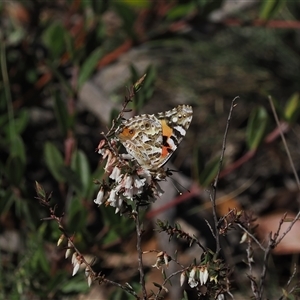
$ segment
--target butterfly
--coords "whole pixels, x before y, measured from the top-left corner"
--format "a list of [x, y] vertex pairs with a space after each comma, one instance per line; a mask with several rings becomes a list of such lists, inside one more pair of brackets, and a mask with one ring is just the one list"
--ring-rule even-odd
[[161, 168], [170, 158], [186, 134], [192, 120], [193, 114], [193, 108], [189, 105], [180, 105], [170, 110], [153, 114], [146, 114], [138, 115], [123, 121], [116, 131], [116, 137], [123, 145], [127, 151], [138, 163], [143, 169], [149, 170], [151, 174], [157, 174]]

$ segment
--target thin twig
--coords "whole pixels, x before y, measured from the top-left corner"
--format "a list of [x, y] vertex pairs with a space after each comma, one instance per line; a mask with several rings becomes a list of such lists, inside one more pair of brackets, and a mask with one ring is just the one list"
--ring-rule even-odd
[[279, 236], [280, 231], [285, 220], [287, 215], [287, 211], [280, 220], [277, 230], [274, 234], [273, 237], [273, 248], [276, 244], [276, 242]]
[[275, 248], [282, 240], [292, 228], [297, 221], [299, 220], [300, 216], [300, 211], [299, 211], [293, 220], [290, 224], [288, 228], [286, 230], [281, 236], [282, 237], [279, 237], [274, 245]]
[[213, 229], [207, 219], [204, 219], [213, 236], [216, 240], [216, 236]]
[[251, 239], [255, 241], [255, 243], [262, 249], [260, 250], [266, 251], [266, 248], [264, 247], [263, 246], [256, 238], [253, 234], [248, 231], [245, 227], [238, 223], [237, 222], [237, 226], [243, 230]]
[[[247, 249], [246, 249], [248, 265], [250, 274], [249, 278], [251, 278], [250, 283], [251, 281], [251, 289], [254, 296], [257, 300], [258, 293], [257, 295], [257, 284], [253, 276], [253, 272], [252, 263], [254, 262], [253, 260], [253, 256], [252, 239], [250, 238], [248, 238]], [[244, 229], [243, 226], [242, 229]]]
[[240, 97], [235, 97], [232, 101], [228, 117], [224, 135], [223, 140], [222, 148], [222, 152], [220, 158], [218, 171], [213, 184], [212, 187], [212, 191], [210, 194], [210, 199], [212, 204], [213, 216], [215, 226], [216, 246], [216, 255], [217, 253], [217, 256], [221, 249], [220, 246], [220, 237], [218, 229], [218, 223], [216, 207], [216, 194], [217, 186], [222, 166], [226, 147], [226, 141], [227, 137], [233, 109], [236, 105], [235, 106], [235, 101]]
[[295, 276], [297, 271], [297, 264], [294, 264], [294, 268], [293, 272], [288, 281], [286, 285], [287, 289], [290, 284], [292, 280]]
[[226, 291], [226, 292], [231, 298], [232, 299], [234, 300], [235, 298], [231, 292], [230, 291]]
[[160, 299], [158, 298], [163, 288], [170, 279], [176, 275], [180, 273], [184, 272], [190, 268], [188, 267], [185, 268], [181, 269], [177, 271], [176, 271], [168, 276], [163, 282], [161, 285], [161, 287], [156, 295], [154, 299], [156, 300]]
[[[297, 264], [294, 264], [294, 268], [293, 272], [288, 281], [286, 285], [286, 290], [295, 276], [297, 272]], [[293, 293], [295, 289], [299, 288], [298, 284], [296, 284], [287, 292], [290, 294], [292, 294]], [[281, 300], [285, 299], [287, 298], [283, 295], [278, 299]]]
[[141, 248], [141, 241], [142, 231], [140, 221], [139, 211], [139, 207], [138, 205], [136, 210], [137, 212], [135, 218], [136, 229], [137, 237], [137, 244], [136, 244], [138, 255], [138, 267], [140, 275], [140, 283], [144, 300], [147, 300], [147, 293], [145, 285], [145, 278], [143, 262], [143, 256], [142, 258], [143, 252]]
[[263, 269], [261, 274], [259, 286], [259, 294], [257, 299], [260, 300], [261, 300], [263, 296], [265, 280], [267, 272], [268, 259], [272, 248], [273, 248], [273, 242], [272, 237], [270, 232], [268, 246], [265, 252], [264, 253]]
[[288, 157], [290, 165], [294, 174], [294, 176], [296, 180], [299, 191], [300, 189], [300, 183], [298, 175], [294, 164], [288, 147], [286, 141], [286, 140], [282, 131], [280, 128], [280, 123], [274, 106], [273, 101], [271, 96], [268, 97], [273, 114], [277, 125], [280, 130], [280, 133], [284, 147]]

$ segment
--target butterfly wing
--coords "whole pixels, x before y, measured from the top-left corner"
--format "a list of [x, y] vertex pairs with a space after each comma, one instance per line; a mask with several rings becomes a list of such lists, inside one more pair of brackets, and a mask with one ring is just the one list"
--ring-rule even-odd
[[179, 105], [171, 110], [161, 113], [159, 113], [155, 116], [160, 120], [162, 129], [162, 153], [161, 166], [166, 163], [177, 148], [180, 143], [185, 135], [189, 127], [192, 120], [193, 115], [193, 111], [191, 106], [187, 105]]
[[142, 115], [136, 116], [124, 121], [123, 122], [117, 131], [117, 136], [127, 151], [143, 168], [150, 169], [154, 168], [157, 160], [161, 156], [162, 138], [162, 130], [160, 121], [153, 115], [144, 114]]
[[116, 131], [117, 136], [128, 152], [142, 167], [152, 171], [156, 170], [163, 166], [169, 159], [172, 155], [185, 135], [188, 128], [191, 122], [193, 111], [191, 106], [187, 105], [179, 105], [171, 110], [153, 115], [145, 114], [133, 117], [124, 121]]

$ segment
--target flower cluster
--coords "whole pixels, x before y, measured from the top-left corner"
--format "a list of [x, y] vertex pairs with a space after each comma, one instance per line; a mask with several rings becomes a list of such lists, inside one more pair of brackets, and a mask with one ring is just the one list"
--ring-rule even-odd
[[190, 269], [181, 273], [180, 280], [180, 284], [182, 287], [186, 280], [188, 276], [188, 285], [192, 288], [197, 288], [200, 295], [213, 295], [214, 299], [223, 300], [225, 299], [224, 295], [225, 289], [220, 285], [219, 287], [218, 275], [214, 275], [209, 274], [208, 266], [204, 265], [194, 266]]
[[[188, 272], [189, 274], [188, 279], [188, 283], [191, 288], [197, 287], [200, 282], [200, 286], [204, 285], [206, 284], [209, 277], [209, 275], [208, 270], [206, 266], [203, 266], [199, 267], [195, 266]], [[181, 286], [183, 285], [186, 279], [186, 272], [184, 272], [181, 274], [180, 281]]]
[[129, 206], [134, 209], [135, 205], [134, 201], [152, 202], [163, 193], [156, 179], [152, 175], [149, 171], [140, 167], [135, 161], [131, 162], [131, 156], [124, 154], [119, 154], [117, 147], [117, 140], [113, 139], [109, 142], [105, 139], [100, 141], [98, 148], [98, 153], [102, 155], [102, 160], [106, 160], [106, 164], [104, 168], [108, 178], [100, 184], [100, 188], [96, 198], [94, 201], [97, 205], [105, 204], [115, 208], [115, 213], [122, 212]]
[[163, 265], [167, 266], [168, 268], [169, 264], [170, 260], [171, 262], [171, 257], [164, 251], [162, 251], [157, 254], [157, 257], [156, 262], [153, 266], [152, 264], [152, 267], [156, 267], [158, 269]]

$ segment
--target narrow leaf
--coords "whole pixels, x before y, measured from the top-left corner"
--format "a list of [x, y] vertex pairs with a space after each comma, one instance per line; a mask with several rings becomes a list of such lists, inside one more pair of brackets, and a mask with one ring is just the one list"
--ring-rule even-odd
[[284, 113], [284, 117], [287, 121], [292, 122], [296, 121], [297, 117], [299, 116], [300, 110], [300, 104], [299, 93], [294, 93], [288, 101], [285, 107]]
[[101, 47], [96, 48], [85, 61], [82, 66], [80, 70], [78, 81], [78, 84], [79, 90], [85, 82], [92, 74], [96, 67], [99, 60], [103, 55], [103, 48]]
[[59, 58], [59, 57], [62, 53], [65, 47], [64, 39], [64, 35], [66, 30], [60, 22], [52, 22], [44, 31], [42, 37], [43, 42], [47, 49], [49, 49], [51, 53], [53, 58]]
[[16, 136], [12, 137], [10, 144], [10, 156], [13, 157], [18, 157], [22, 162], [25, 166], [26, 160], [26, 154], [25, 147], [24, 143], [22, 139], [19, 135], [14, 135]]
[[254, 110], [253, 110], [250, 116], [247, 127], [247, 142], [248, 146], [251, 150], [255, 150], [259, 146], [263, 139], [265, 135], [268, 122], [269, 118], [267, 113], [265, 109], [262, 107], [260, 107]]
[[273, 1], [267, 0], [262, 0], [261, 2], [261, 6], [260, 10], [259, 17], [264, 20], [268, 20], [275, 17], [278, 12], [280, 12], [280, 11], [286, 2], [286, 0], [271, 0]]
[[60, 93], [56, 92], [55, 95], [54, 100], [55, 98], [54, 108], [55, 114], [61, 131], [64, 137], [66, 137], [69, 126], [69, 117], [67, 109], [66, 104], [62, 99]]
[[12, 184], [16, 186], [19, 186], [23, 177], [25, 169], [25, 165], [21, 158], [17, 156], [14, 156], [10, 155], [6, 162], [6, 174]]
[[90, 187], [92, 181], [91, 172], [89, 164], [87, 157], [83, 151], [79, 150], [75, 152], [74, 153], [72, 157], [71, 167], [72, 169], [77, 175], [80, 180], [80, 181], [82, 188], [83, 196], [86, 196]]
[[207, 164], [200, 174], [199, 177], [199, 181], [202, 187], [207, 187], [212, 182], [216, 175], [219, 167], [219, 158], [215, 158]]
[[45, 199], [46, 197], [46, 193], [43, 187], [36, 181], [35, 182], [35, 189], [37, 194], [40, 198]]
[[44, 155], [46, 164], [53, 177], [59, 182], [65, 182], [65, 179], [61, 171], [63, 169], [64, 165], [63, 157], [55, 145], [50, 142], [46, 142], [44, 149]]

